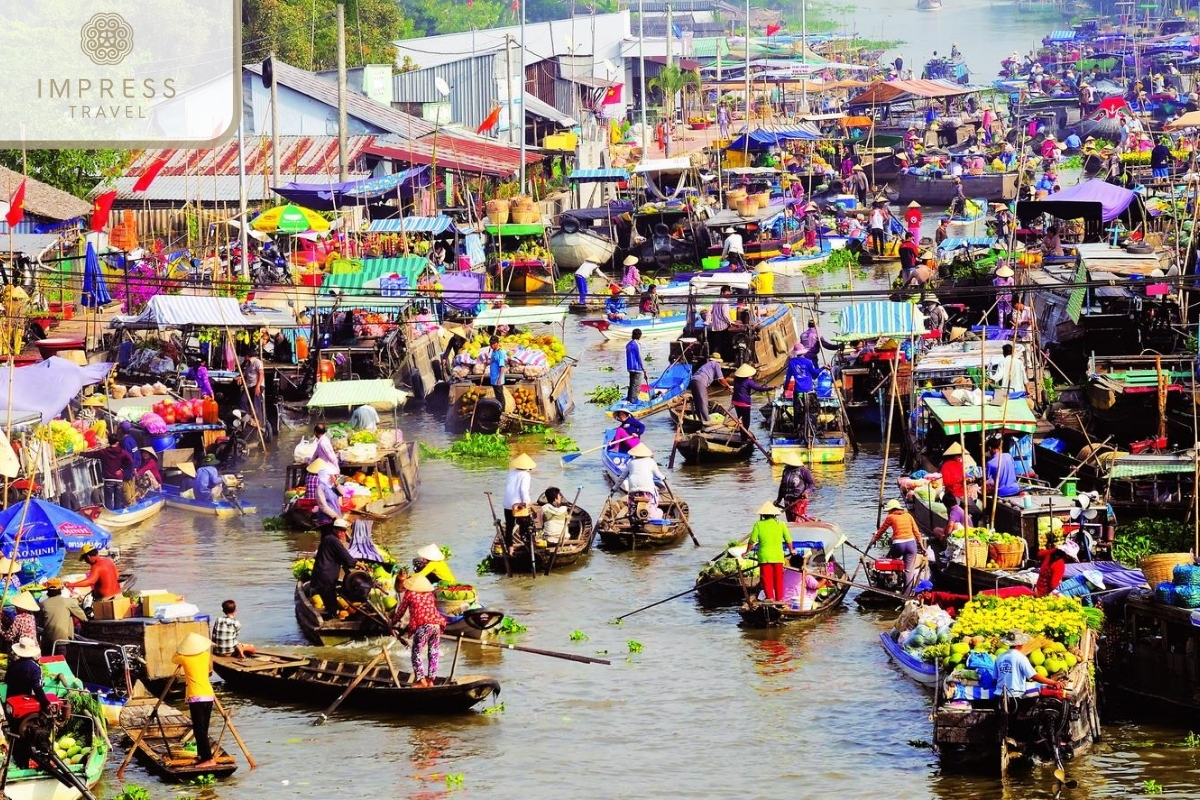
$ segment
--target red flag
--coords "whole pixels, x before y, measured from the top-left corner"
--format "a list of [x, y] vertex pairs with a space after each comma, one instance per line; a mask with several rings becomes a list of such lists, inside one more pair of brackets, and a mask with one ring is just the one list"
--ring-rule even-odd
[[493, 130], [498, 124], [502, 106], [496, 106], [477, 128], [476, 133], [481, 134]]
[[518, 11], [519, 5], [519, 0], [513, 0], [511, 5], [511, 9], [514, 13]]
[[781, 30], [781, 25], [775, 24], [768, 24], [766, 28], [766, 35], [769, 37]]
[[616, 84], [607, 89], [601, 101], [601, 105], [607, 105], [618, 104], [622, 102], [622, 90], [623, 84]]
[[117, 191], [109, 191], [97, 197], [93, 205], [90, 229], [94, 232], [102, 232], [107, 225], [111, 207], [117, 196]]
[[10, 229], [15, 228], [22, 220], [24, 216], [24, 210], [26, 187], [26, 180], [24, 178], [11, 197], [9, 203], [9, 209], [6, 214], [5, 219]]
[[165, 166], [168, 160], [164, 158], [159, 158], [152, 163], [142, 174], [138, 179], [134, 185], [132, 191], [138, 193], [148, 190], [154, 180]]

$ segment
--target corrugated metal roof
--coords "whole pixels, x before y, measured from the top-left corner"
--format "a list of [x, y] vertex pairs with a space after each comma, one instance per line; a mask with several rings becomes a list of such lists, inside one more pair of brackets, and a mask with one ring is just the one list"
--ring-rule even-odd
[[[437, 164], [441, 168], [468, 173], [504, 177], [516, 174], [520, 169], [519, 148], [443, 134], [438, 137]], [[367, 149], [367, 153], [409, 164], [433, 164], [433, 142], [431, 138], [401, 143], [389, 146], [377, 144]], [[526, 153], [526, 164], [537, 163], [547, 156], [543, 153], [531, 150]]]
[[875, 105], [907, 101], [915, 99], [928, 99], [955, 96], [977, 92], [978, 89], [945, 80], [897, 80], [895, 81], [877, 81], [851, 100], [848, 105], [852, 106]]
[[577, 123], [568, 115], [563, 113], [548, 103], [525, 91], [523, 99], [524, 107], [526, 112], [550, 121], [563, 127], [574, 127]]
[[[112, 181], [94, 190], [93, 195], [112, 188], [118, 191], [117, 203], [162, 202], [190, 201], [202, 203], [239, 203], [239, 180], [237, 176], [192, 175], [188, 176], [158, 176], [147, 191], [136, 193], [132, 191], [137, 179], [133, 177], [115, 179], [115, 188]], [[275, 196], [269, 176], [257, 175], [247, 175], [247, 200], [254, 203], [272, 200]], [[320, 175], [281, 175], [281, 181], [286, 182], [293, 177], [303, 177], [306, 183], [335, 185], [340, 182], [336, 173]], [[352, 172], [349, 177], [353, 180], [369, 178], [367, 173]]]
[[[465, 57], [429, 68], [393, 75], [393, 92], [396, 103], [449, 103], [452, 121], [474, 131], [498, 103], [497, 79], [503, 80], [504, 70], [503, 47], [497, 49], [501, 60], [497, 62], [496, 50]], [[444, 99], [436, 90], [435, 79], [440, 77], [453, 89], [449, 97]], [[513, 76], [520, 76], [520, 56], [518, 50], [512, 57]]]
[[310, 408], [344, 407], [351, 408], [366, 404], [386, 404], [394, 407], [405, 404], [412, 394], [396, 388], [393, 382], [388, 379], [337, 381], [319, 383], [314, 386], [312, 397], [306, 405]]
[[[403, 137], [419, 137], [433, 132], [435, 125], [422, 119], [377, 102], [357, 92], [349, 92], [347, 96], [347, 111], [348, 115]], [[335, 110], [338, 106], [336, 83], [282, 62], [276, 59], [274, 63], [274, 73], [277, 83], [328, 105]], [[243, 64], [245, 69], [256, 75], [261, 75], [261, 64]]]
[[127, 326], [166, 329], [192, 326], [199, 327], [253, 327], [257, 324], [242, 314], [237, 299], [228, 297], [209, 297], [182, 295], [159, 295], [152, 296], [141, 316], [133, 317], [114, 317], [114, 324]]

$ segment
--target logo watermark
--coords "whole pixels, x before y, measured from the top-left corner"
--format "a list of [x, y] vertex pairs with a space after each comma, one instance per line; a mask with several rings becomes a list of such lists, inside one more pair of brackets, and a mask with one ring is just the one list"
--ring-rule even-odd
[[0, 82], [0, 107], [19, 110], [0, 116], [0, 147], [67, 148], [208, 147], [235, 134], [241, 99], [241, 0], [76, 0], [49, 4], [41, 0], [8, 0], [0, 6], [0, 58], [5, 60], [6, 81]]

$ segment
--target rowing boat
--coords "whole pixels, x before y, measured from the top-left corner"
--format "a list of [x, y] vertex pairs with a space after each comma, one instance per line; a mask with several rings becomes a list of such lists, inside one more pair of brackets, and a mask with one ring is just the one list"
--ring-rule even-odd
[[879, 634], [881, 645], [888, 656], [900, 671], [923, 686], [933, 687], [937, 684], [938, 672], [935, 664], [918, 658], [910, 654], [902, 648], [889, 631], [884, 631]]
[[675, 447], [686, 463], [703, 464], [740, 462], [748, 460], [754, 452], [754, 440], [739, 429], [723, 426], [699, 431], [681, 437]]
[[[134, 504], [118, 510], [113, 510], [100, 506], [95, 507], [98, 511], [93, 518], [97, 525], [107, 530], [128, 527], [139, 523], [159, 513], [165, 505], [165, 499], [161, 493], [154, 492], [148, 494]], [[81, 513], [91, 516], [86, 509], [81, 509]]]
[[177, 486], [168, 484], [163, 486], [163, 497], [167, 507], [223, 518], [248, 514], [255, 514], [257, 510], [255, 505], [239, 501], [240, 508], [236, 505], [224, 499], [216, 501], [184, 497]]
[[641, 316], [612, 320], [605, 318], [588, 319], [582, 320], [579, 324], [596, 329], [607, 341], [630, 341], [634, 330], [641, 330], [643, 341], [674, 338], [684, 330], [687, 317], [686, 311], [656, 316]]
[[[785, 569], [785, 602], [769, 602], [753, 598], [748, 599], [738, 610], [743, 626], [756, 628], [775, 627], [792, 622], [819, 618], [841, 606], [850, 587], [847, 574], [834, 559], [827, 559], [823, 548], [814, 550], [814, 554], [805, 560], [803, 571], [789, 567]], [[797, 591], [806, 575], [820, 580], [828, 574], [840, 581], [820, 588], [813, 603], [806, 593], [801, 596]]]
[[[337, 661], [309, 656], [268, 653], [259, 653], [251, 657], [213, 656], [213, 668], [231, 691], [284, 701], [325, 706], [337, 699], [355, 679], [363, 673], [366, 664]], [[500, 694], [500, 684], [495, 679], [480, 675], [436, 678], [433, 687], [412, 686], [410, 674], [397, 671], [385, 660], [372, 668], [345, 700], [345, 704], [373, 712], [396, 714], [438, 714], [464, 712], [490, 696]]]
[[197, 753], [190, 717], [167, 705], [162, 704], [139, 683], [120, 715], [120, 725], [135, 743], [135, 755], [152, 771], [169, 780], [188, 781], [203, 775], [212, 775], [217, 778], [227, 777], [237, 770], [237, 761], [220, 745], [226, 731], [221, 731], [216, 740], [210, 738], [215, 765], [197, 769]]
[[655, 520], [648, 519], [646, 505], [639, 502], [631, 514], [628, 496], [623, 493], [608, 497], [598, 519], [597, 526], [602, 548], [613, 550], [630, 550], [665, 547], [676, 544], [687, 534], [688, 526], [685, 521], [688, 511], [687, 503], [674, 499], [668, 492], [660, 492], [658, 507], [662, 510], [662, 518]]
[[631, 403], [623, 399], [609, 406], [604, 412], [610, 417], [618, 410], [628, 411], [634, 418], [643, 418], [667, 409], [688, 390], [692, 374], [692, 367], [685, 363], [674, 363], [665, 370], [661, 376], [650, 385], [647, 399]]
[[[542, 539], [540, 528], [534, 532], [535, 546], [534, 558], [531, 562], [527, 542], [515, 534], [513, 547], [509, 554], [509, 562], [516, 574], [527, 573], [530, 565], [548, 565], [552, 559], [555, 567], [572, 566], [589, 553], [595, 537], [595, 527], [591, 514], [575, 505], [568, 525], [566, 538], [560, 544]], [[494, 572], [506, 572], [501, 532], [496, 533], [488, 559], [488, 567]]]

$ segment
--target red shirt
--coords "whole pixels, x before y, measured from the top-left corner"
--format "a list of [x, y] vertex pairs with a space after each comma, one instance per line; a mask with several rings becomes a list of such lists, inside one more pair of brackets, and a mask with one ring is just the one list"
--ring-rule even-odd
[[447, 620], [437, 608], [434, 594], [430, 592], [416, 592], [406, 590], [394, 613], [393, 620], [398, 622], [403, 616], [405, 611], [409, 611], [409, 621], [407, 630], [410, 634], [415, 632], [417, 628], [423, 625], [436, 625], [443, 630], [446, 626]]
[[1054, 554], [1058, 552], [1056, 547], [1038, 552], [1042, 560], [1037, 581], [1035, 587], [1035, 594], [1040, 597], [1050, 594], [1062, 581], [1065, 573], [1066, 561], [1062, 558], [1055, 558]]
[[103, 599], [113, 597], [121, 593], [117, 569], [112, 559], [105, 557], [98, 557], [91, 566], [87, 578], [67, 585], [71, 588], [93, 587], [93, 594]]
[[965, 484], [965, 472], [962, 458], [957, 456], [948, 458], [942, 464], [940, 470], [943, 484], [947, 490], [960, 500], [964, 499]]

